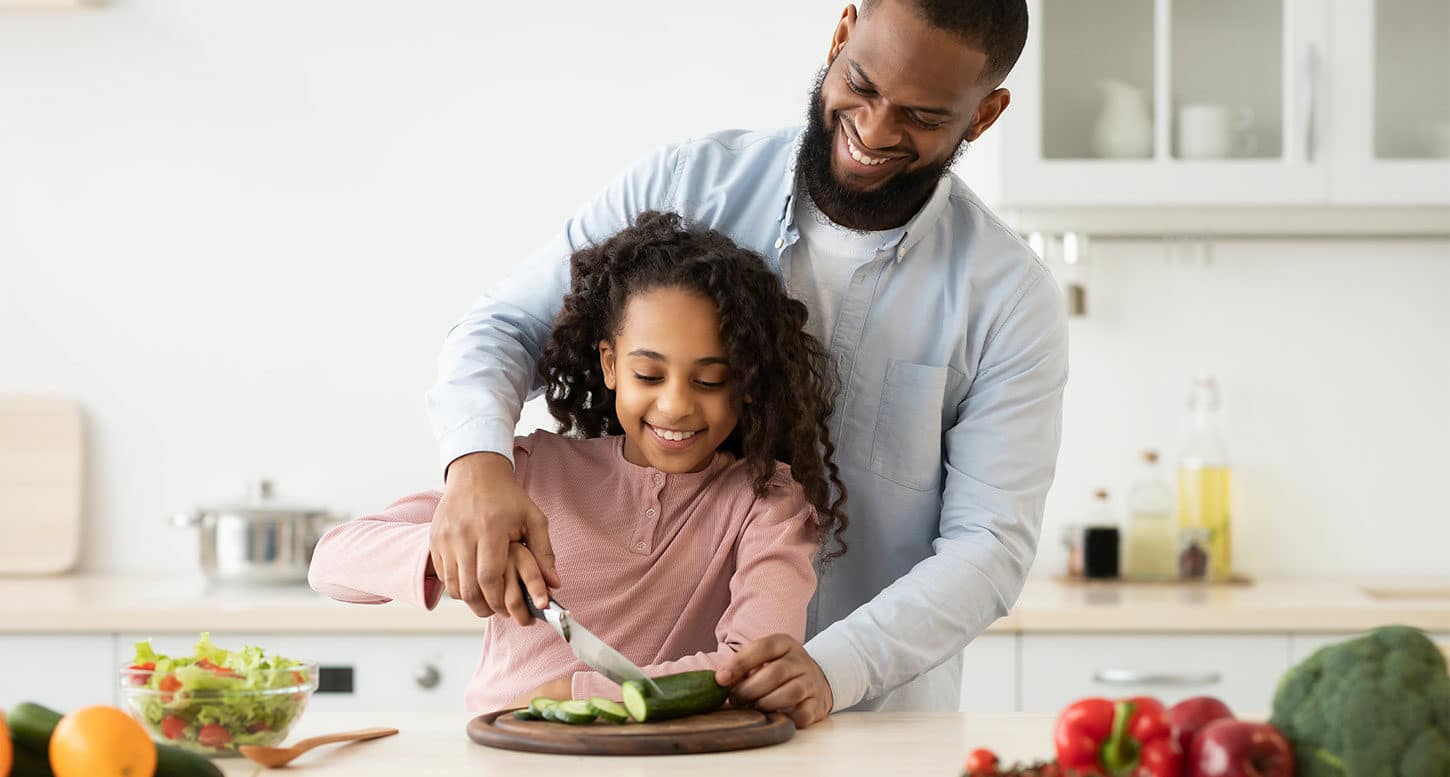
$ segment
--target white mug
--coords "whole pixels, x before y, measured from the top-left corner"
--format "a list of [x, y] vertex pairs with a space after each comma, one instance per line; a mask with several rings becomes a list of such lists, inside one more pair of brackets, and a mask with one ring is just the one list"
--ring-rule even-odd
[[1212, 104], [1190, 104], [1180, 107], [1177, 128], [1178, 157], [1190, 159], [1210, 159], [1251, 155], [1257, 146], [1251, 130], [1254, 114], [1247, 108], [1236, 110], [1224, 105]]

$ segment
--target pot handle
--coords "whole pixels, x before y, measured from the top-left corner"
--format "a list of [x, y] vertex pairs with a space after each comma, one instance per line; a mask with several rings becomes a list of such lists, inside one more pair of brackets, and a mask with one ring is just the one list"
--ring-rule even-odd
[[204, 513], [194, 511], [187, 513], [175, 513], [170, 516], [169, 520], [173, 527], [180, 528], [189, 528], [200, 526], [204, 518]]

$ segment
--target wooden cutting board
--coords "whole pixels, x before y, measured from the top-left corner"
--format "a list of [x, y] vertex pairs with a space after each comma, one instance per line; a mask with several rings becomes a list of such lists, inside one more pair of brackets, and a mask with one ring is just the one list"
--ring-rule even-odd
[[512, 717], [512, 710], [489, 713], [475, 718], [467, 724], [467, 735], [475, 742], [491, 747], [534, 752], [585, 755], [653, 755], [702, 753], [755, 748], [785, 742], [793, 736], [796, 728], [790, 718], [779, 712], [768, 713], [743, 709], [730, 709], [655, 723], [615, 724], [597, 721], [587, 725], [572, 725], [546, 721], [521, 721]]
[[79, 407], [70, 400], [55, 396], [0, 396], [0, 538], [0, 575], [53, 574], [67, 571], [76, 565], [80, 551], [84, 450], [82, 419]]

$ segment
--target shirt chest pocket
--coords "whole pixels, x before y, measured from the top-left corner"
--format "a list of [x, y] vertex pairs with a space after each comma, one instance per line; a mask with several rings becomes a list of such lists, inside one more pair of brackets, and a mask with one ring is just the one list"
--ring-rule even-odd
[[946, 389], [955, 372], [947, 366], [935, 366], [892, 360], [887, 365], [872, 448], [871, 469], [876, 474], [913, 490], [928, 490], [937, 486], [942, 468], [943, 401]]

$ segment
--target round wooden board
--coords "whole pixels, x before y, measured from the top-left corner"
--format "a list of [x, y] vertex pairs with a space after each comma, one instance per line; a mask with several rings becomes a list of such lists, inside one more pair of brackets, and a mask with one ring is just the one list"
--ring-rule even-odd
[[511, 710], [490, 713], [476, 717], [467, 724], [467, 734], [474, 742], [491, 747], [532, 752], [586, 755], [650, 755], [703, 753], [754, 748], [785, 742], [793, 736], [796, 728], [790, 718], [779, 712], [765, 713], [754, 710], [730, 709], [655, 723], [614, 724], [600, 721], [586, 725], [571, 725], [547, 721], [525, 721], [514, 718]]

